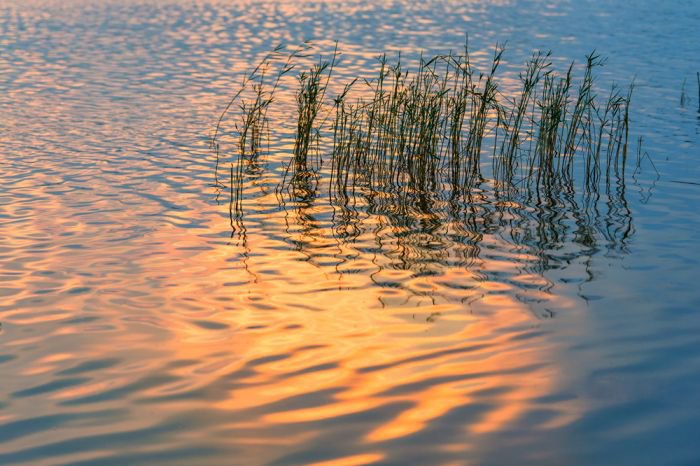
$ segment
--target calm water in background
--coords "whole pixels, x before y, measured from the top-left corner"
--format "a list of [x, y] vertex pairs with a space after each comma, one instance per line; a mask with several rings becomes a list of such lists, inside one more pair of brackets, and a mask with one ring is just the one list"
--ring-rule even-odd
[[[699, 4], [693, 1], [449, 2], [298, 2], [9, 0], [0, 9], [0, 464], [336, 464], [571, 464], [700, 465], [700, 286], [700, 214], [700, 163], [697, 89]], [[534, 49], [553, 49], [557, 61], [580, 60], [594, 48], [611, 59], [601, 73], [603, 82], [636, 80], [632, 133], [640, 136], [660, 175], [645, 161], [639, 174], [627, 180], [623, 202], [590, 201], [556, 216], [557, 210], [520, 205], [498, 206], [485, 197], [469, 217], [449, 216], [445, 205], [404, 217], [371, 215], [371, 206], [349, 212], [363, 218], [350, 234], [327, 202], [292, 203], [281, 209], [274, 194], [276, 158], [288, 148], [283, 137], [265, 167], [251, 167], [246, 188], [246, 238], [232, 237], [225, 195], [214, 187], [214, 160], [207, 138], [241, 75], [275, 45], [313, 39], [325, 51], [337, 39], [344, 54], [338, 72], [342, 77], [365, 74], [380, 51], [439, 52], [460, 46], [467, 31], [477, 60], [486, 59], [494, 43], [508, 41], [504, 74], [506, 81]], [[679, 105], [684, 78], [689, 102]]]

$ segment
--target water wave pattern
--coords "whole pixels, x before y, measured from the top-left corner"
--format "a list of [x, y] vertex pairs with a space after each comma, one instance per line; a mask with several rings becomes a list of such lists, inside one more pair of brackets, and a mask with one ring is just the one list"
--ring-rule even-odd
[[[0, 464], [54, 465], [193, 464], [289, 465], [430, 464], [696, 464], [700, 459], [696, 445], [700, 386], [698, 255], [698, 103], [691, 86], [698, 66], [693, 38], [700, 15], [696, 2], [530, 1], [452, 2], [140, 0], [8, 0], [0, 10]], [[407, 211], [395, 211], [389, 198], [360, 195], [348, 206], [299, 197], [279, 203], [276, 166], [294, 141], [281, 140], [264, 159], [247, 167], [245, 229], [232, 231], [226, 190], [216, 186], [209, 137], [219, 115], [245, 72], [278, 43], [297, 44], [308, 39], [328, 51], [337, 39], [344, 46], [338, 76], [369, 76], [379, 52], [442, 53], [460, 44], [468, 30], [476, 61], [487, 62], [496, 41], [509, 41], [503, 74], [513, 80], [533, 49], [551, 49], [561, 65], [597, 49], [611, 60], [602, 70], [602, 80], [638, 80], [631, 121], [659, 175], [645, 157], [640, 171], [619, 190], [589, 200], [554, 193], [550, 205], [495, 199], [486, 187], [469, 210], [455, 209], [438, 191]], [[680, 105], [682, 82], [687, 78], [687, 99]], [[294, 106], [286, 100], [278, 103], [281, 114]], [[229, 127], [223, 139], [236, 137]]]

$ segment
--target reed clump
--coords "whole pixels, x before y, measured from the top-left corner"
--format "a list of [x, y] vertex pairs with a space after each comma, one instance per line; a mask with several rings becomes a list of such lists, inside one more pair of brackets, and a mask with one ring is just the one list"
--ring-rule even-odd
[[[633, 82], [626, 90], [614, 84], [607, 93], [601, 95], [595, 73], [606, 61], [594, 51], [579, 68], [573, 61], [563, 73], [557, 73], [552, 64], [551, 53], [536, 52], [529, 58], [519, 76], [519, 90], [506, 92], [497, 78], [505, 47], [496, 46], [489, 65], [483, 73], [475, 70], [467, 41], [461, 51], [427, 57], [421, 56], [413, 69], [407, 66], [399, 54], [393, 61], [383, 54], [378, 60], [377, 73], [373, 79], [354, 79], [339, 88], [335, 96], [328, 97], [338, 55], [337, 45], [330, 59], [320, 60], [297, 76], [294, 148], [287, 169], [294, 174], [281, 180], [282, 187], [292, 187], [313, 172], [328, 181], [332, 197], [346, 199], [354, 189], [393, 193], [403, 199], [421, 193], [449, 190], [452, 196], [463, 196], [486, 181], [502, 192], [519, 191], [534, 194], [580, 178], [580, 187], [587, 192], [596, 191], [603, 183], [609, 186], [613, 178], [624, 179], [630, 123], [629, 109], [634, 87]], [[294, 68], [292, 54], [270, 87], [263, 86], [265, 62], [255, 70], [255, 99], [239, 105], [241, 119], [238, 128], [240, 158], [261, 148], [261, 134], [268, 132], [266, 114], [280, 79]], [[319, 157], [315, 167], [328, 167], [320, 172], [310, 167], [309, 160], [314, 153]]]
[[230, 212], [232, 227], [242, 213], [242, 192], [243, 178], [246, 162], [250, 162], [256, 158], [263, 148], [264, 141], [269, 140], [270, 134], [268, 113], [283, 77], [296, 68], [295, 59], [302, 57], [304, 52], [309, 49], [308, 43], [304, 43], [293, 51], [286, 53], [284, 45], [279, 45], [263, 57], [256, 67], [244, 76], [238, 89], [231, 98], [220, 115], [210, 140], [210, 146], [216, 153], [215, 184], [219, 189], [226, 186], [220, 182], [219, 172], [221, 163], [220, 138], [224, 123], [231, 110], [237, 107], [239, 111], [234, 118], [233, 124], [235, 131], [236, 157], [231, 160], [229, 168]]
[[326, 93], [333, 70], [337, 56], [337, 46], [330, 61], [324, 61], [321, 56], [318, 63], [314, 65], [307, 71], [302, 71], [298, 76], [298, 89], [296, 93], [297, 117], [294, 147], [294, 167], [296, 176], [301, 175], [308, 171], [308, 159], [310, 150], [319, 137], [321, 129], [317, 126], [319, 114], [323, 108]]

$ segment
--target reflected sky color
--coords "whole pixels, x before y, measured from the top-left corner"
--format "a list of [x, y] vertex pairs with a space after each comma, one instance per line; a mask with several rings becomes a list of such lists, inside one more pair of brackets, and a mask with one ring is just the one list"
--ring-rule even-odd
[[[697, 101], [679, 107], [682, 79], [690, 90], [699, 67], [692, 38], [700, 18], [695, 2], [522, 2], [296, 2], [11, 0], [0, 5], [0, 343], [0, 464], [62, 465], [157, 464], [333, 465], [390, 464], [696, 464], [700, 459], [696, 444], [700, 362], [697, 274], [700, 189], [690, 183], [700, 181]], [[226, 191], [214, 186], [215, 157], [207, 139], [241, 76], [275, 45], [313, 39], [321, 52], [340, 42], [339, 79], [373, 74], [377, 53], [402, 51], [409, 58], [421, 49], [438, 52], [460, 47], [468, 30], [476, 63], [487, 63], [495, 42], [509, 42], [502, 79], [507, 92], [532, 49], [553, 49], [557, 65], [581, 59], [595, 47], [611, 59], [601, 73], [602, 83], [638, 81], [632, 125], [661, 175], [645, 162], [620, 192], [594, 199], [557, 197], [559, 209], [494, 198], [486, 188], [467, 213], [437, 196], [426, 210], [397, 215], [378, 199], [359, 198], [346, 210], [323, 199], [288, 199], [282, 208], [274, 190], [290, 144], [289, 134], [281, 134], [258, 165], [251, 165], [246, 179], [245, 234], [231, 229]], [[280, 123], [293, 107], [287, 81], [272, 117]], [[222, 138], [224, 152], [234, 136], [229, 125]]]

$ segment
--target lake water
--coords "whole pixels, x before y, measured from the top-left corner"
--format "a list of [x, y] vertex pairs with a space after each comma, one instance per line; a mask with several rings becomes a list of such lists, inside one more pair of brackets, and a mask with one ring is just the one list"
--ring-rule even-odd
[[[0, 464], [55, 465], [259, 465], [463, 465], [700, 465], [700, 162], [698, 94], [700, 3], [693, 1], [410, 1], [4, 0], [0, 12]], [[326, 54], [336, 39], [343, 54], [336, 73], [344, 77], [369, 75], [380, 53], [439, 53], [461, 46], [467, 31], [476, 60], [487, 60], [495, 42], [507, 42], [503, 77], [513, 77], [534, 49], [552, 50], [555, 62], [581, 61], [593, 48], [610, 60], [600, 72], [601, 83], [636, 81], [630, 138], [641, 136], [647, 157], [614, 196], [562, 199], [556, 206], [500, 204], [487, 195], [456, 212], [438, 198], [423, 210], [393, 215], [367, 204], [340, 213], [323, 198], [281, 204], [274, 190], [290, 138], [280, 135], [264, 163], [247, 167], [244, 227], [232, 230], [226, 191], [214, 185], [215, 159], [208, 142], [218, 116], [246, 72], [278, 43], [297, 44], [310, 38]], [[293, 101], [282, 99], [277, 116], [284, 116]]]

